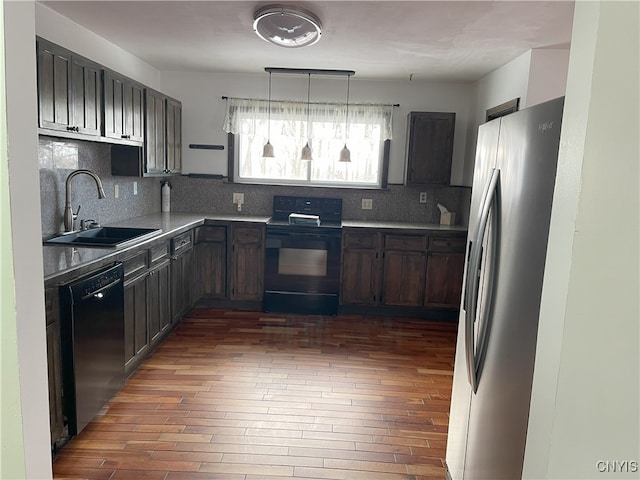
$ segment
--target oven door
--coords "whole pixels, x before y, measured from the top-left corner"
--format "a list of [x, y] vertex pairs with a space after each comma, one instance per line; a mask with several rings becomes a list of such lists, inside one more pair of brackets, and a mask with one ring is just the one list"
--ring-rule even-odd
[[337, 313], [337, 308], [340, 274], [340, 261], [341, 233], [340, 229], [298, 229], [294, 227], [272, 228], [268, 226], [266, 236], [265, 271], [265, 311], [276, 311], [304, 313]]

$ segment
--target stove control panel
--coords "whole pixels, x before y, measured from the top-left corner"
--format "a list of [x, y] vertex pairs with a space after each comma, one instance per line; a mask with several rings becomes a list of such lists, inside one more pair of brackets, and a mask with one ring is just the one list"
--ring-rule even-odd
[[322, 223], [334, 223], [339, 224], [342, 220], [342, 199], [337, 198], [315, 197], [281, 196], [277, 195], [273, 197], [273, 220], [288, 220], [291, 213], [319, 216]]

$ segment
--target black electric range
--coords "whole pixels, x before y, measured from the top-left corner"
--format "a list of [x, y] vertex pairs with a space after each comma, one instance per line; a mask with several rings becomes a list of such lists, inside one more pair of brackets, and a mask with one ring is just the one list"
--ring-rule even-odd
[[266, 228], [265, 280], [264, 311], [333, 315], [337, 314], [340, 276], [341, 225], [342, 219], [342, 199], [317, 197], [273, 196], [273, 215]]

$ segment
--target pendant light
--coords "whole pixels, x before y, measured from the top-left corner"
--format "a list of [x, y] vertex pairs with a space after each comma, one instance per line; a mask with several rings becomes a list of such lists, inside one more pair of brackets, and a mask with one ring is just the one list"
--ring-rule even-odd
[[312, 155], [312, 150], [309, 145], [310, 119], [309, 112], [310, 114], [310, 81], [311, 75], [309, 72], [308, 77], [308, 90], [307, 113], [307, 142], [301, 153], [301, 160], [305, 161], [309, 161], [313, 160]]
[[262, 158], [274, 158], [274, 149], [270, 141], [270, 116], [271, 108], [270, 110], [271, 98], [271, 72], [269, 72], [269, 82], [268, 105], [268, 137], [267, 142], [265, 145], [264, 144]]
[[345, 127], [345, 143], [343, 148], [340, 152], [339, 162], [351, 162], [350, 154], [350, 150], [348, 148], [346, 143], [348, 135], [348, 113], [349, 105], [350, 75], [347, 75], [347, 91], [346, 104]]

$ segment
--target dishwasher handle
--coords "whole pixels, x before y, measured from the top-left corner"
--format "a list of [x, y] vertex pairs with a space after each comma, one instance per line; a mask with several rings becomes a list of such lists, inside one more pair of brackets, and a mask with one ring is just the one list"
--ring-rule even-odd
[[104, 297], [104, 293], [117, 285], [122, 282], [122, 278], [118, 278], [113, 281], [95, 291], [88, 293], [81, 297], [82, 301], [86, 300], [90, 298], [102, 299]]

